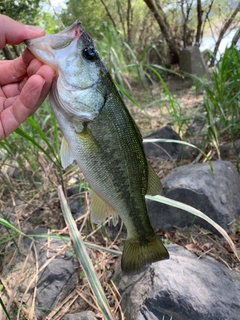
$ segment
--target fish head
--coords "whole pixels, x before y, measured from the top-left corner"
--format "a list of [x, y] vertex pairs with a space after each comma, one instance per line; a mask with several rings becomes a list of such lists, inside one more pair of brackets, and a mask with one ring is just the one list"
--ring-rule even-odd
[[108, 72], [100, 56], [93, 40], [84, 30], [80, 21], [76, 20], [71, 26], [56, 34], [50, 34], [34, 39], [26, 40], [25, 43], [34, 56], [43, 62], [56, 70], [56, 85], [53, 85], [52, 91], [56, 105], [61, 106], [66, 112], [81, 118], [81, 113], [90, 120], [94, 119], [104, 102], [104, 98], [99, 88], [102, 77]]
[[92, 39], [84, 30], [80, 21], [76, 20], [71, 26], [56, 34], [50, 34], [34, 39], [26, 40], [25, 43], [30, 50], [38, 59], [42, 61], [46, 64], [57, 70], [55, 71], [61, 72], [61, 68], [66, 73], [66, 67], [70, 68], [71, 72], [76, 66], [81, 67], [82, 73], [87, 71], [82, 69], [89, 69], [89, 62], [97, 62], [100, 58], [96, 47]]

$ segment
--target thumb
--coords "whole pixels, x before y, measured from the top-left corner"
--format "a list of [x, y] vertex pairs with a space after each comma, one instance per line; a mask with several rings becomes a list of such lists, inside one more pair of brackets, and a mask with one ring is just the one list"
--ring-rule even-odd
[[0, 33], [0, 49], [4, 47], [7, 44], [17, 45], [27, 39], [30, 39], [42, 36], [46, 35], [45, 34], [45, 32], [43, 28], [36, 26], [31, 26], [22, 24], [24, 23], [18, 22], [4, 15], [0, 15], [0, 24], [1, 28]]

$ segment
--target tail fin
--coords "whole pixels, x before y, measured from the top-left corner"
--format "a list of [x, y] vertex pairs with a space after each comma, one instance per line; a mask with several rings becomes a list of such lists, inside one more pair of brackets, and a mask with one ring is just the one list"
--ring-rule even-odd
[[169, 254], [167, 250], [164, 246], [160, 239], [155, 235], [149, 242], [142, 244], [136, 239], [131, 238], [127, 239], [123, 251], [121, 265], [123, 273], [126, 274], [136, 274], [142, 271], [148, 267], [152, 263], [160, 260], [169, 259]]

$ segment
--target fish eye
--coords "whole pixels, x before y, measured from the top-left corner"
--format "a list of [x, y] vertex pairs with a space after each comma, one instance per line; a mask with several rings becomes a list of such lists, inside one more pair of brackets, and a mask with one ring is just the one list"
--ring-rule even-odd
[[92, 47], [88, 47], [84, 49], [83, 50], [83, 55], [86, 59], [91, 61], [95, 59], [97, 55], [97, 54], [96, 50]]

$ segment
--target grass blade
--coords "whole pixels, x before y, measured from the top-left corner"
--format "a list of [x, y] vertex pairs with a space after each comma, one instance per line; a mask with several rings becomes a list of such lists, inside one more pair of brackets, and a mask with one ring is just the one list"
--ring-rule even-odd
[[[68, 242], [72, 239], [71, 238], [67, 236], [64, 236], [56, 234], [38, 234], [30, 235], [26, 234], [25, 236], [31, 239], [32, 240], [35, 238], [45, 238], [61, 240], [67, 243]], [[115, 250], [100, 246], [96, 244], [86, 241], [83, 240], [85, 246], [89, 248], [95, 249], [101, 251], [120, 257], [122, 254], [122, 252], [120, 251]]]
[[36, 140], [21, 129], [19, 128], [18, 128], [14, 131], [28, 141], [32, 142], [32, 144], [45, 154], [49, 160], [53, 163], [56, 163], [54, 159], [49, 155], [49, 151], [48, 153], [41, 145], [40, 147], [40, 144], [36, 142]]
[[143, 139], [143, 143], [154, 143], [158, 142], [171, 143], [175, 143], [185, 145], [196, 149], [205, 157], [209, 164], [212, 172], [213, 172], [213, 169], [212, 164], [209, 157], [199, 148], [196, 146], [192, 144], [181, 140], [169, 139]]
[[113, 320], [113, 317], [102, 287], [95, 272], [92, 262], [87, 252], [83, 241], [80, 236], [75, 222], [72, 216], [71, 212], [69, 208], [61, 186], [59, 186], [58, 191], [62, 209], [63, 214], [67, 225], [68, 225], [69, 231], [77, 257], [83, 268], [96, 299], [105, 319], [109, 320]]
[[25, 235], [25, 234], [15, 227], [10, 223], [6, 220], [2, 218], [0, 218], [0, 224], [3, 225], [8, 228], [12, 229], [18, 234]]
[[225, 230], [210, 218], [206, 215], [200, 211], [188, 205], [175, 200], [169, 199], [163, 196], [158, 195], [154, 196], [146, 195], [146, 198], [150, 200], [159, 202], [176, 208], [181, 209], [201, 218], [206, 221], [214, 227], [225, 239], [228, 243], [229, 244], [238, 260], [240, 261], [240, 254], [237, 250], [233, 242]]
[[11, 319], [7, 311], [3, 302], [1, 298], [0, 299], [0, 305], [1, 305], [6, 316], [8, 320], [12, 320]]

